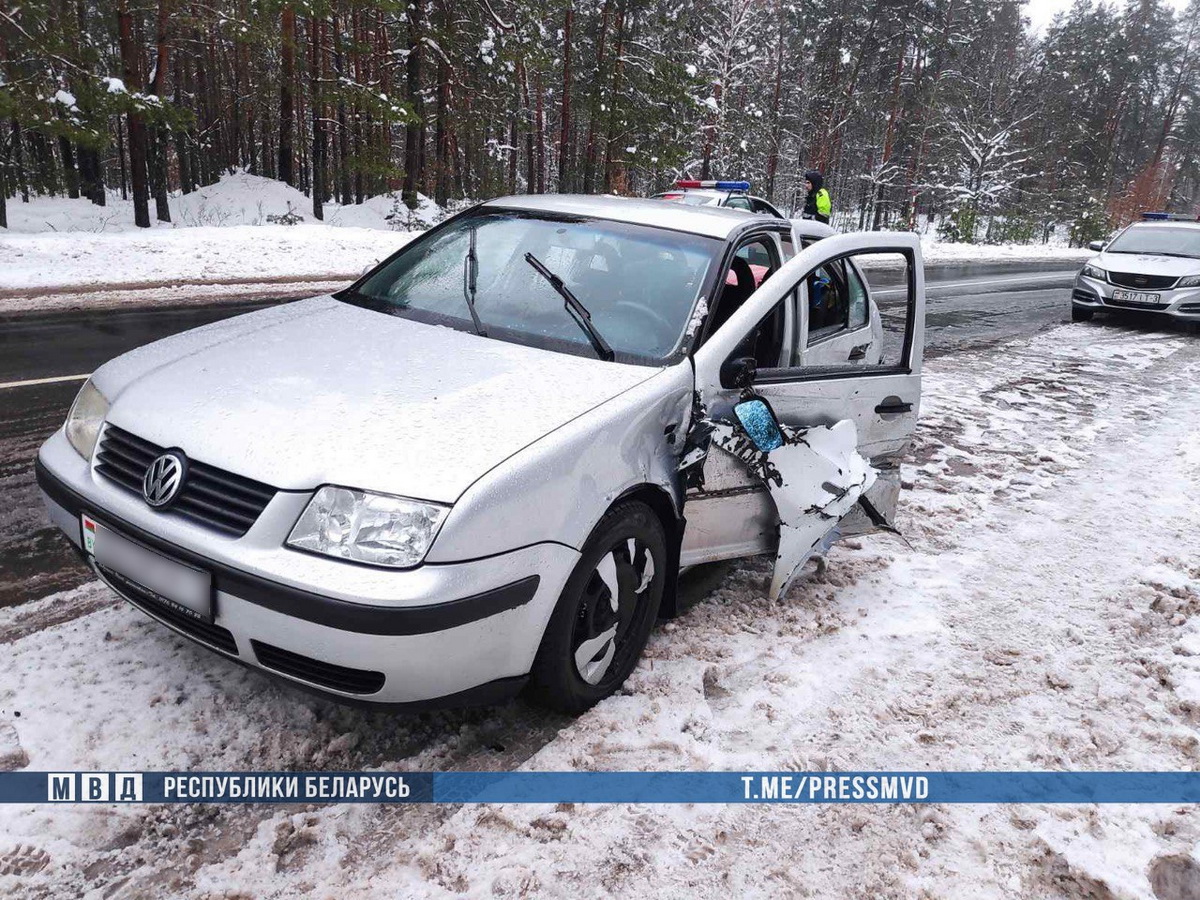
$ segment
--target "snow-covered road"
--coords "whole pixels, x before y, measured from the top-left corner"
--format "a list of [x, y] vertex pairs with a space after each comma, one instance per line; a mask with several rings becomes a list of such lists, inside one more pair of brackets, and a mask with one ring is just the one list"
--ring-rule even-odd
[[[823, 576], [810, 569], [778, 604], [766, 600], [767, 563], [739, 564], [684, 617], [660, 628], [625, 691], [571, 723], [524, 707], [401, 718], [344, 709], [285, 690], [176, 638], [91, 585], [0, 612], [0, 754], [25, 754], [30, 769], [484, 769], [520, 766], [530, 769], [1196, 769], [1200, 752], [1200, 342], [1190, 336], [1075, 324], [985, 351], [952, 354], [931, 362], [900, 524], [910, 543], [879, 535], [837, 548]], [[1192, 808], [1047, 806], [564, 806], [477, 807], [0, 808], [0, 895], [83, 896], [118, 882], [120, 896], [416, 896], [893, 897], [1186, 898], [1200, 892], [1200, 819]]]

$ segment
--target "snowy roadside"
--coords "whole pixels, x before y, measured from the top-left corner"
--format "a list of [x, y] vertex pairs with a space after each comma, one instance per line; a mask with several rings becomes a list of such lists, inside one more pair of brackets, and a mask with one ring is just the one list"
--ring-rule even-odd
[[[826, 575], [808, 574], [777, 604], [765, 600], [766, 563], [742, 563], [686, 616], [659, 629], [626, 691], [571, 723], [523, 707], [400, 718], [340, 708], [293, 693], [179, 640], [123, 605], [107, 606], [95, 584], [0, 613], [0, 641], [9, 635], [0, 683], [0, 744], [19, 741], [31, 769], [227, 768], [544, 769], [1194, 769], [1200, 762], [1200, 501], [1200, 392], [1200, 342], [1170, 334], [1145, 334], [1118, 327], [1063, 326], [1027, 341], [932, 361], [901, 525], [914, 549], [882, 536], [836, 549]], [[0, 808], [0, 894], [78, 896], [119, 880], [134, 895], [286, 897], [313, 891], [319, 896], [518, 896], [641, 895], [684, 898], [717, 890], [734, 896], [1152, 898], [1151, 872], [1179, 873], [1200, 862], [1200, 821], [1189, 807], [912, 806], [908, 807], [631, 807], [17, 808]], [[65, 606], [82, 614], [60, 625]]]
[[[323, 223], [311, 219], [311, 202], [299, 191], [283, 183], [239, 172], [190, 194], [170, 198], [172, 221], [146, 230], [133, 228], [131, 203], [111, 193], [104, 208], [79, 199], [36, 197], [29, 203], [11, 203], [9, 229], [0, 231], [0, 313], [132, 305], [174, 305], [184, 302], [217, 302], [273, 295], [271, 285], [289, 284], [291, 296], [329, 291], [357, 277], [365, 269], [392, 254], [441, 213], [423, 197], [415, 214], [403, 209], [393, 196], [373, 197], [358, 205], [327, 204]], [[396, 230], [400, 217], [417, 231]], [[276, 224], [282, 218], [295, 224]]]
[[412, 233], [362, 228], [337, 228], [321, 225], [301, 224], [290, 226], [279, 225], [181, 228], [107, 234], [68, 233], [2, 236], [0, 242], [0, 289], [4, 294], [0, 309], [6, 309], [23, 295], [41, 295], [65, 288], [122, 288], [207, 282], [259, 283], [279, 279], [349, 281], [366, 267], [386, 258], [410, 240]]
[[347, 286], [354, 277], [344, 277], [324, 280], [293, 279], [240, 282], [173, 283], [151, 287], [137, 287], [121, 289], [52, 290], [46, 293], [21, 294], [6, 297], [0, 290], [0, 316], [17, 316], [30, 313], [54, 314], [72, 311], [91, 312], [126, 308], [171, 307], [249, 303], [254, 301], [295, 299], [331, 293]]
[[946, 243], [924, 240], [922, 244], [922, 253], [926, 265], [944, 265], [1013, 262], [1081, 263], [1097, 254], [1085, 248], [1076, 248], [1047, 244], [1011, 244], [995, 245]]

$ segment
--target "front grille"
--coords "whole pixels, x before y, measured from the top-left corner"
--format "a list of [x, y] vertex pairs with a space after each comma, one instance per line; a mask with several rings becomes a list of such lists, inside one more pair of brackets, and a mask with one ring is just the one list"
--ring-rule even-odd
[[236, 642], [231, 632], [220, 626], [202, 621], [180, 612], [158, 600], [155, 596], [140, 585], [117, 572], [97, 563], [97, 568], [111, 588], [133, 605], [154, 616], [175, 629], [210, 646], [234, 656], [238, 655]]
[[266, 668], [295, 677], [307, 682], [345, 693], [358, 694], [373, 694], [382, 689], [385, 679], [384, 673], [349, 668], [317, 660], [252, 639], [251, 644], [259, 663]]
[[[177, 497], [164, 511], [179, 515], [231, 536], [242, 536], [253, 524], [276, 492], [271, 486], [189, 459], [186, 477]], [[125, 489], [141, 495], [143, 479], [148, 465], [166, 449], [110, 424], [105, 428], [97, 456], [97, 472]]]
[[1109, 280], [1112, 284], [1135, 290], [1163, 290], [1173, 287], [1178, 279], [1177, 277], [1150, 275], [1131, 273], [1110, 272], [1108, 274]]

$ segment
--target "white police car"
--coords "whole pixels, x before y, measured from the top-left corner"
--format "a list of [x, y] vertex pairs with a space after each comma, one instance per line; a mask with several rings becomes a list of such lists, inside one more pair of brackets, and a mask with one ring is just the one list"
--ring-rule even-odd
[[1077, 277], [1072, 296], [1072, 317], [1074, 321], [1091, 320], [1096, 312], [1119, 310], [1151, 311], [1200, 326], [1200, 222], [1166, 213], [1144, 213], [1142, 221], [1130, 225], [1109, 242], [1094, 242], [1088, 246], [1100, 253], [1085, 264]]
[[733, 180], [676, 180], [675, 189], [654, 195], [654, 199], [671, 200], [697, 206], [712, 206], [745, 210], [749, 212], [769, 215], [776, 218], [786, 218], [776, 207], [764, 199], [749, 194], [751, 187], [750, 182]]

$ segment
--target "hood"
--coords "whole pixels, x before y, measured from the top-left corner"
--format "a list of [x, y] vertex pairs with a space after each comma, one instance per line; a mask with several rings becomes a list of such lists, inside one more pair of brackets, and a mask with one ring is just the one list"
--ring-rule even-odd
[[1190, 275], [1200, 275], [1200, 259], [1195, 259], [1147, 254], [1134, 254], [1103, 252], [1091, 260], [1091, 264], [1108, 271], [1124, 273], [1179, 277]]
[[813, 192], [820, 191], [824, 185], [824, 177], [819, 171], [811, 170], [805, 173], [805, 179], [811, 182], [813, 186]]
[[520, 346], [359, 308], [325, 297], [252, 313], [160, 341], [115, 360], [96, 373], [96, 385], [112, 399], [109, 421], [162, 446], [182, 449], [189, 457], [286, 490], [307, 490], [328, 483], [440, 502], [453, 502], [481, 475], [542, 436], [657, 373], [659, 369], [611, 363]]

